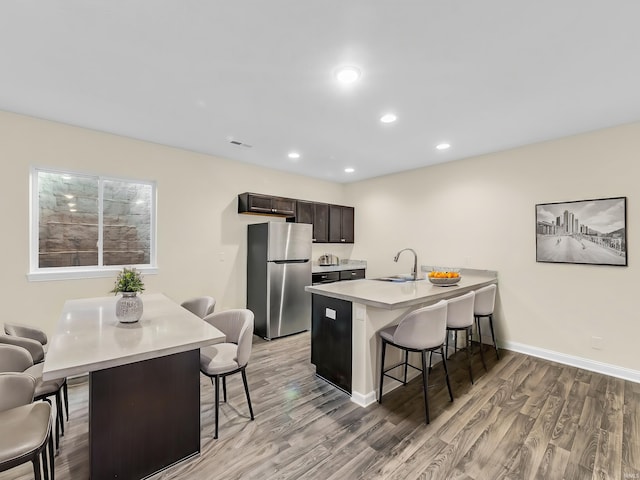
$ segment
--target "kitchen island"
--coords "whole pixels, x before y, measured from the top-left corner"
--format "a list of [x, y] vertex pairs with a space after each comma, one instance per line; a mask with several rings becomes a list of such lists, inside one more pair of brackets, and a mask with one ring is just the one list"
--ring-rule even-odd
[[351, 395], [352, 400], [363, 407], [376, 402], [376, 392], [379, 373], [379, 342], [377, 332], [381, 329], [399, 322], [402, 317], [412, 310], [463, 294], [490, 284], [497, 283], [497, 272], [488, 270], [462, 269], [460, 282], [453, 286], [436, 286], [425, 279], [416, 281], [395, 282], [366, 279], [320, 285], [308, 286], [304, 289], [312, 294], [312, 333], [311, 360], [318, 375]]
[[89, 452], [90, 476], [92, 480], [120, 478], [144, 478], [200, 451], [200, 380], [199, 347], [225, 341], [225, 334], [161, 294], [144, 294], [143, 298], [144, 312], [140, 321], [132, 324], [119, 323], [115, 314], [117, 296], [72, 300], [66, 302], [50, 344], [43, 368], [43, 380], [47, 380], [89, 373]]

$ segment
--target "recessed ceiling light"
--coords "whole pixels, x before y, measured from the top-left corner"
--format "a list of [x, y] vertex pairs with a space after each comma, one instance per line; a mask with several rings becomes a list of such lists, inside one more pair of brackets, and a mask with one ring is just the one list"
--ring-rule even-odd
[[387, 113], [380, 118], [380, 121], [383, 123], [392, 123], [396, 121], [397, 120], [397, 116], [395, 114], [391, 113]]
[[361, 74], [360, 70], [358, 68], [351, 66], [346, 66], [341, 68], [337, 71], [335, 75], [337, 80], [342, 84], [351, 84], [355, 82], [360, 78]]
[[449, 148], [450, 148], [450, 144], [446, 143], [441, 143], [436, 146], [436, 149], [441, 150], [445, 150]]
[[77, 212], [77, 209], [72, 208], [68, 211], [73, 212]]
[[74, 207], [77, 205], [74, 203], [68, 203], [68, 206], [70, 207]]
[[300, 158], [300, 154], [297, 152], [290, 152], [288, 155], [289, 158], [292, 159], [296, 159]]
[[355, 169], [351, 167], [348, 167], [344, 169], [344, 172], [348, 173], [352, 173], [356, 170]]

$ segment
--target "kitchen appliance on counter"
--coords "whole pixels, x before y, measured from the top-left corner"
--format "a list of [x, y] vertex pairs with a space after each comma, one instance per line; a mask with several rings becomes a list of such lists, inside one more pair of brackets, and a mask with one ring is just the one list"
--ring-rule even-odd
[[269, 222], [248, 225], [247, 272], [247, 308], [253, 312], [255, 317], [255, 328], [254, 333], [267, 339], [271, 339], [305, 331], [310, 329], [311, 315], [311, 295], [304, 291], [304, 287], [312, 284], [311, 267], [312, 225], [299, 223]]
[[318, 261], [318, 265], [323, 266], [330, 266], [339, 265], [339, 259], [336, 255], [330, 254], [324, 254], [319, 257]]

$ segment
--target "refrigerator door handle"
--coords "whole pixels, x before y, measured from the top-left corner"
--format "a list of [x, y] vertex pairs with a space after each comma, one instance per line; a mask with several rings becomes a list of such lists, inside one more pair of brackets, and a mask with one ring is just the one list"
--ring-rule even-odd
[[272, 261], [273, 263], [277, 264], [281, 264], [300, 263], [305, 263], [309, 262], [309, 259], [300, 259], [296, 260], [276, 260]]

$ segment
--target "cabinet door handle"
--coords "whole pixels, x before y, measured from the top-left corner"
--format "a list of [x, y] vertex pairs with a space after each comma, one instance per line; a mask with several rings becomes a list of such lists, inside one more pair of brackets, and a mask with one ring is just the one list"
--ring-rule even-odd
[[343, 242], [347, 241], [343, 238], [340, 240]]

